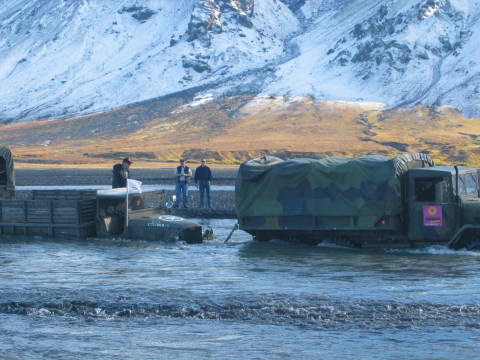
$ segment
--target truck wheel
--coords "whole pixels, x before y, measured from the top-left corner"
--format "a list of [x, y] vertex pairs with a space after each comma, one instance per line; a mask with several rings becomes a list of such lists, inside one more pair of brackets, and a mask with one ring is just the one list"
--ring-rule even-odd
[[472, 251], [480, 251], [480, 239], [476, 238], [477, 239], [472, 239], [467, 242], [465, 246], [466, 249]]

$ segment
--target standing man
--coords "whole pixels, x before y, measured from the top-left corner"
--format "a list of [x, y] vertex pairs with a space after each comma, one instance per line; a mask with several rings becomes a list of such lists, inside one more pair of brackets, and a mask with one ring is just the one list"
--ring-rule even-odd
[[207, 208], [211, 208], [210, 185], [210, 181], [212, 180], [212, 176], [210, 168], [206, 164], [206, 159], [201, 159], [201, 165], [198, 167], [196, 169], [194, 178], [195, 182], [199, 184], [200, 207], [204, 207], [204, 194], [206, 191], [207, 204]]
[[176, 178], [176, 198], [174, 207], [179, 208], [180, 196], [182, 192], [182, 200], [184, 208], [188, 208], [189, 203], [188, 202], [188, 178], [192, 177], [192, 172], [190, 168], [185, 165], [185, 160], [180, 158], [180, 165], [176, 168], [174, 173]]
[[127, 185], [127, 180], [129, 177], [129, 168], [132, 162], [129, 158], [124, 158], [121, 164], [116, 164], [113, 166], [112, 183], [112, 188], [119, 188], [126, 187]]

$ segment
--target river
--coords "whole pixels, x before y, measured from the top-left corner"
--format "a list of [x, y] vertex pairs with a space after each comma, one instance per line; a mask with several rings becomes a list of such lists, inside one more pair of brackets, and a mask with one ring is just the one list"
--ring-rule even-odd
[[314, 247], [278, 242], [259, 243], [251, 241], [249, 234], [237, 230], [228, 243], [223, 243], [235, 220], [200, 220], [214, 228], [215, 240], [203, 244], [163, 243], [117, 239], [93, 239], [70, 241], [2, 237], [0, 243], [0, 359], [340, 359], [472, 359], [478, 356], [480, 348], [480, 253], [452, 251], [440, 246], [417, 250], [353, 250], [324, 244]]

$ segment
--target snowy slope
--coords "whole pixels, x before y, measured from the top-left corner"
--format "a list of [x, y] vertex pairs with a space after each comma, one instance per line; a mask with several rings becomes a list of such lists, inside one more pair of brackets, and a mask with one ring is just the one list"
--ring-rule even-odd
[[197, 91], [216, 95], [249, 92], [267, 95], [310, 96], [318, 99], [383, 102], [389, 106], [410, 106], [419, 103], [457, 106], [470, 116], [480, 115], [480, 85], [478, 36], [480, 31], [480, 0], [229, 0], [108, 0], [3, 0], [0, 4], [0, 121], [22, 121], [50, 117], [62, 117], [104, 110], [193, 88]]
[[253, 10], [233, 0], [231, 8], [219, 9], [215, 1], [175, 0], [130, 1], [62, 0], [3, 1], [0, 10], [0, 112], [3, 119], [19, 117], [24, 120], [50, 115], [54, 116], [96, 111], [167, 94], [264, 65], [270, 59], [282, 56], [284, 37], [296, 29], [297, 19], [282, 5], [273, 0], [267, 0]]
[[265, 93], [283, 93], [293, 95], [313, 96], [317, 98], [383, 102], [390, 106], [410, 106], [418, 103], [456, 106], [469, 115], [480, 115], [480, 49], [478, 45], [478, 37], [480, 29], [480, 0], [435, 0], [417, 1], [411, 0], [395, 1], [357, 0], [340, 3], [333, 11], [313, 6], [318, 1], [310, 0], [307, 15], [311, 21], [297, 39], [300, 55], [291, 61], [282, 65], [277, 72], [278, 79], [265, 89]]

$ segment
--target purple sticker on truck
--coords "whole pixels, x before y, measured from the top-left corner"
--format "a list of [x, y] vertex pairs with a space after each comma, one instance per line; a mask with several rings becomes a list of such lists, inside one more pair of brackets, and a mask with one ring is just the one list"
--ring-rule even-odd
[[443, 221], [442, 206], [438, 205], [426, 205], [428, 206], [423, 206], [423, 218], [424, 226], [443, 226]]

